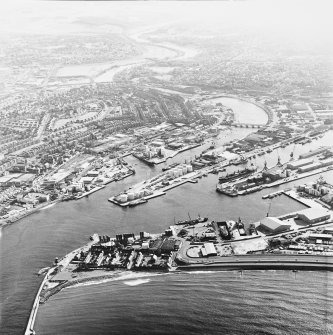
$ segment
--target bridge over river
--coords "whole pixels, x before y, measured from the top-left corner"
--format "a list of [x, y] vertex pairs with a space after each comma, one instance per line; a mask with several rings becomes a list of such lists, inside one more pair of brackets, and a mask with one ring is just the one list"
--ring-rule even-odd
[[233, 123], [229, 126], [233, 127], [242, 128], [263, 128], [266, 126], [262, 124], [243, 123]]

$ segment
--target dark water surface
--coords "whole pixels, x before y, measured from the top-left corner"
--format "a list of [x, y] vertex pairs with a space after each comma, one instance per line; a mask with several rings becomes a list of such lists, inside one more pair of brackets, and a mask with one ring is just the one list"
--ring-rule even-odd
[[60, 334], [231, 334], [237, 335], [242, 334], [294, 334], [305, 335], [332, 334], [333, 328], [331, 314], [333, 303], [332, 273], [319, 273], [311, 272], [295, 273], [288, 271], [249, 271], [242, 274], [236, 272], [203, 272], [168, 274], [137, 278], [124, 276], [118, 280], [87, 286], [80, 286], [67, 289], [55, 296], [45, 305], [41, 306], [37, 320], [36, 329], [38, 333], [51, 335]]

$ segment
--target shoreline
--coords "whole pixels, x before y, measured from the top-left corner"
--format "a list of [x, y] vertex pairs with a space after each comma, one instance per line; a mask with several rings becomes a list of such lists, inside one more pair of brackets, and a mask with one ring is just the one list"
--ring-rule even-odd
[[[36, 207], [29, 210], [24, 211], [23, 213], [18, 215], [11, 218], [4, 219], [0, 220], [0, 230], [18, 221], [39, 211], [45, 209], [52, 207], [60, 202], [64, 202], [62, 198], [59, 198], [53, 201], [43, 203]], [[133, 172], [126, 174], [117, 180], [113, 178], [107, 180], [100, 185], [97, 185], [92, 189], [88, 191], [83, 193], [82, 195], [78, 196], [71, 200], [79, 200], [103, 189], [107, 186], [106, 185], [113, 182], [122, 180], [134, 174]]]
[[[64, 282], [46, 291], [50, 293], [46, 296], [42, 296], [43, 290], [50, 274], [55, 268], [49, 269], [42, 282], [35, 298], [27, 325], [25, 335], [33, 334], [33, 328], [39, 305], [44, 303], [53, 296], [64, 289], [77, 285], [96, 281], [96, 284], [100, 284], [102, 281], [114, 278], [115, 281], [128, 279], [116, 275], [127, 274], [137, 274], [144, 273], [148, 276], [155, 273], [159, 274], [187, 272], [194, 271], [230, 271], [263, 270], [269, 271], [274, 270], [309, 271], [333, 271], [333, 259], [329, 256], [289, 255], [279, 255], [267, 255], [265, 260], [251, 260], [259, 256], [248, 255], [238, 256], [230, 256], [234, 259], [231, 261], [215, 261], [208, 263], [181, 265], [172, 268], [167, 271], [155, 271], [111, 270], [100, 270], [100, 274], [93, 276], [88, 276], [80, 278], [74, 278]], [[267, 258], [275, 258], [268, 260]], [[92, 273], [92, 270], [87, 273]], [[225, 257], [227, 260], [229, 257]]]
[[56, 200], [48, 202], [46, 202], [36, 208], [33, 208], [29, 210], [24, 211], [21, 215], [14, 216], [11, 218], [4, 219], [0, 220], [0, 230], [20, 220], [37, 212], [41, 210], [42, 210], [53, 207], [55, 205], [59, 202], [61, 202], [61, 199], [56, 199]]

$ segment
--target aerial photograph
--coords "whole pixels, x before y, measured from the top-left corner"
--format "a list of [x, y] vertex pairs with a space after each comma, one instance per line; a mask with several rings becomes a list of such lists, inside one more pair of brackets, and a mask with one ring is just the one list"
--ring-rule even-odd
[[216, 335], [333, 335], [333, 2], [309, 0], [220, 0], [87, 1], [5, 0], [0, 2], [0, 335]]

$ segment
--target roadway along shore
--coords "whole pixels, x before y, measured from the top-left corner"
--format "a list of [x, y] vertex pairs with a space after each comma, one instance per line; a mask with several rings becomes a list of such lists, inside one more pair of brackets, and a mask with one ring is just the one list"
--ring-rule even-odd
[[[240, 256], [234, 256], [220, 257], [219, 261], [213, 260], [212, 261], [206, 260], [193, 264], [181, 265], [171, 269], [171, 272], [178, 271], [217, 270], [217, 271], [248, 270], [302, 270], [307, 271], [311, 270], [322, 271], [333, 271], [333, 257], [328, 256], [296, 255], [242, 255]], [[33, 328], [39, 305], [42, 291], [46, 283], [47, 283], [54, 268], [51, 268], [47, 273], [39, 289], [35, 298], [27, 325], [25, 335], [29, 335], [34, 334]], [[89, 275], [85, 277], [71, 279], [62, 285], [60, 289], [54, 291], [52, 295], [58, 293], [61, 289], [86, 282], [106, 279], [114, 276], [114, 272], [106, 271], [99, 271], [98, 275], [93, 276]], [[67, 255], [59, 262], [63, 265], [68, 264], [71, 258], [77, 251], [88, 246], [85, 246], [74, 251]]]
[[333, 271], [333, 257], [329, 256], [322, 256], [318, 255], [314, 256], [310, 255], [284, 255], [280, 254], [278, 255], [250, 255], [234, 256], [220, 257], [218, 261], [214, 260], [210, 261], [206, 260], [202, 262], [178, 266], [176, 270], [182, 270], [186, 271], [195, 270], [209, 270], [213, 269], [224, 270], [262, 270], [260, 269], [269, 270], [316, 270]]

